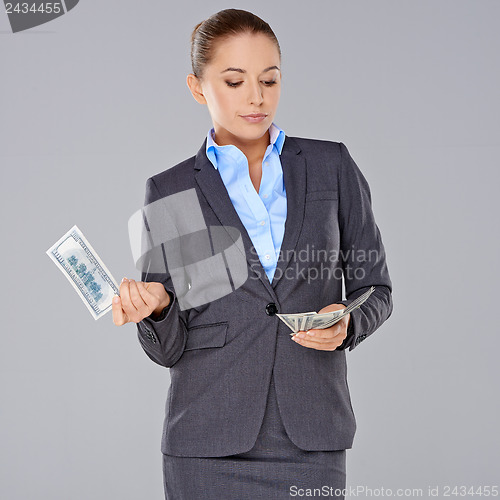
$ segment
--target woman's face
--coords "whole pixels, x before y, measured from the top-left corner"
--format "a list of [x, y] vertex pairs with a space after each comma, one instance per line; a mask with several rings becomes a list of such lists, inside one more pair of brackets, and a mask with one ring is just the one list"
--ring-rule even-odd
[[[257, 140], [266, 133], [274, 119], [280, 98], [281, 82], [280, 59], [278, 49], [270, 38], [262, 34], [245, 34], [231, 37], [217, 43], [211, 63], [207, 65], [201, 83], [193, 74], [188, 75], [188, 85], [197, 101], [207, 105], [213, 122], [218, 144]], [[242, 116], [260, 112], [266, 115], [262, 121], [252, 122], [247, 120]]]

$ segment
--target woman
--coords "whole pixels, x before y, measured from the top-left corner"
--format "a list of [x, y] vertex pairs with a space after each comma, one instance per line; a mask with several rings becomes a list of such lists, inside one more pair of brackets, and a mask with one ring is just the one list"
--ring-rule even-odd
[[[223, 262], [232, 286], [223, 292], [222, 278], [211, 288], [209, 282], [217, 274], [209, 264], [195, 277], [195, 259], [181, 271], [190, 275], [188, 286], [181, 290], [179, 275], [165, 245], [160, 246], [166, 254], [165, 272], [142, 273], [142, 281], [124, 279], [113, 305], [114, 324], [137, 323], [139, 342], [152, 361], [169, 368], [171, 377], [162, 443], [165, 494], [167, 499], [285, 499], [319, 487], [324, 495], [344, 499], [346, 449], [351, 448], [356, 426], [347, 384], [345, 350], [355, 348], [384, 322], [392, 312], [392, 289], [380, 233], [373, 217], [369, 185], [342, 143], [287, 136], [273, 121], [280, 97], [281, 55], [279, 44], [267, 22], [244, 10], [226, 9], [198, 24], [193, 31], [191, 53], [193, 73], [187, 76], [187, 84], [196, 101], [207, 106], [214, 126], [196, 155], [146, 181], [146, 206], [165, 200], [180, 200], [195, 192], [194, 206], [169, 203], [180, 218], [199, 213], [209, 228], [232, 227], [238, 229], [243, 245], [240, 255], [219, 244], [206, 262]], [[331, 328], [310, 330], [292, 336], [276, 313], [327, 312], [342, 309], [374, 285], [375, 290], [365, 303]], [[185, 302], [199, 288], [198, 279], [212, 300]], [[243, 255], [245, 278], [238, 282], [234, 264]], [[341, 301], [343, 279], [347, 300]]]

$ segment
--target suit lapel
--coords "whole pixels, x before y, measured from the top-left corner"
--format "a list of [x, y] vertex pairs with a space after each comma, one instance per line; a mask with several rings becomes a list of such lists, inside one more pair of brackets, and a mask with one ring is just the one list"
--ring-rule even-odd
[[306, 181], [306, 162], [304, 156], [298, 153], [301, 151], [296, 142], [287, 137], [283, 146], [282, 153], [280, 157], [282, 166], [287, 200], [287, 215], [285, 223], [285, 229], [278, 262], [272, 283], [273, 290], [277, 284], [283, 276], [297, 243], [302, 227], [304, 221], [305, 205]]
[[[286, 137], [280, 158], [282, 166], [287, 199], [287, 215], [283, 240], [280, 253], [284, 258], [279, 260], [272, 284], [270, 283], [257, 255], [256, 251], [246, 229], [233, 205], [226, 188], [219, 173], [214, 167], [206, 155], [206, 138], [195, 158], [195, 179], [200, 189], [222, 226], [229, 226], [238, 229], [244, 242], [245, 254], [251, 273], [256, 273], [272, 297], [276, 300], [275, 288], [286, 268], [297, 242], [302, 226], [304, 214], [306, 178], [305, 158], [299, 154], [300, 148], [292, 138]], [[234, 242], [236, 240], [229, 233]]]

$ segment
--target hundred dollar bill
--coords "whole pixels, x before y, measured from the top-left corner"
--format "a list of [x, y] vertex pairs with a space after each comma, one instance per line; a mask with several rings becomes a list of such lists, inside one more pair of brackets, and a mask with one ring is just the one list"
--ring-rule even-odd
[[368, 298], [375, 289], [376, 288], [372, 286], [369, 290], [360, 296], [345, 308], [341, 310], [325, 313], [310, 312], [287, 314], [276, 314], [293, 332], [289, 335], [294, 335], [299, 331], [306, 331], [312, 329], [322, 329], [330, 327], [354, 310], [362, 305]]
[[112, 299], [115, 294], [119, 295], [119, 288], [115, 280], [100, 258], [75, 224], [71, 229], [52, 246], [46, 252], [71, 283], [93, 316], [96, 321], [112, 309]]

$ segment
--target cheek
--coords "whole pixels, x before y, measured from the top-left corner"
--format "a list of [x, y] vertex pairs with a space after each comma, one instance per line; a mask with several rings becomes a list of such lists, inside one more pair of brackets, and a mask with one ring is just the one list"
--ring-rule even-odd
[[236, 100], [236, 93], [233, 91], [232, 95], [229, 88], [229, 92], [224, 89], [221, 89], [216, 92], [214, 96], [216, 101], [216, 107], [219, 112], [223, 114], [230, 112], [234, 108]]
[[269, 97], [270, 101], [276, 104], [279, 102], [281, 92], [281, 88], [279, 87], [275, 89], [274, 89], [269, 93]]

